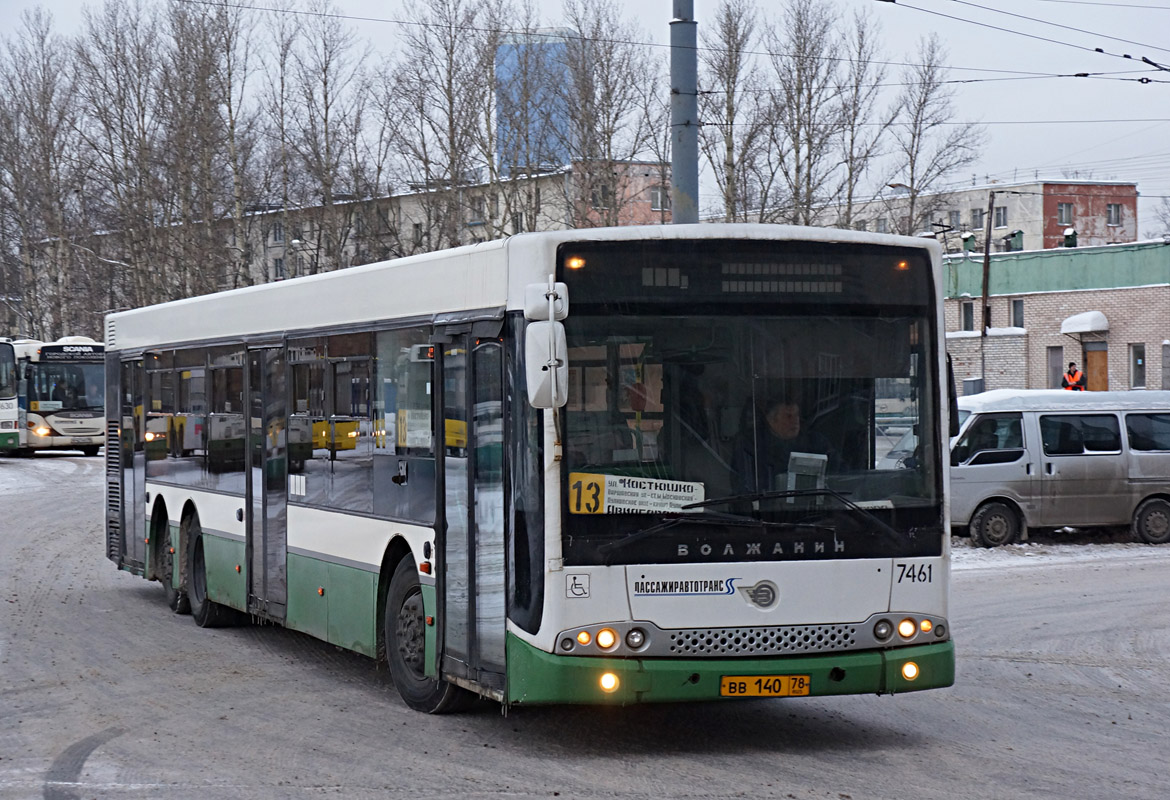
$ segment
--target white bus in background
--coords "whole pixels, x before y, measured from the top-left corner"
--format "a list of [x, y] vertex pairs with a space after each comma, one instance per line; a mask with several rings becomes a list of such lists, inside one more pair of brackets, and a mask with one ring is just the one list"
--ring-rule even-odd
[[[408, 706], [431, 713], [456, 709], [477, 695], [510, 704], [649, 702], [904, 692], [952, 685], [955, 659], [948, 618], [949, 534], [946, 515], [947, 373], [942, 337], [940, 250], [936, 241], [835, 230], [763, 225], [675, 225], [537, 233], [112, 314], [106, 320], [110, 440], [121, 444], [107, 451], [106, 555], [120, 568], [163, 583], [170, 608], [206, 627], [260, 618], [387, 662], [394, 682]], [[919, 456], [893, 470], [879, 464], [880, 399], [891, 392], [906, 399], [898, 414], [917, 431]], [[759, 423], [776, 394], [799, 404], [810, 450], [773, 458]], [[196, 438], [168, 447], [176, 419], [210, 418]]]
[[0, 454], [14, 451], [19, 445], [17, 386], [15, 351], [10, 339], [0, 337]]
[[79, 450], [88, 456], [95, 456], [105, 443], [106, 426], [104, 402], [104, 344], [87, 337], [69, 336], [51, 342], [23, 339], [13, 341], [18, 372], [19, 440], [16, 451], [24, 454], [45, 450]]

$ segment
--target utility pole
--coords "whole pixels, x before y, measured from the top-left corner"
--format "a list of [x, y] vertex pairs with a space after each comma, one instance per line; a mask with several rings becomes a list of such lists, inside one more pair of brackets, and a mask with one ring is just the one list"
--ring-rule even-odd
[[671, 193], [672, 223], [677, 224], [698, 223], [698, 134], [697, 75], [697, 24], [694, 18], [694, 0], [673, 0], [673, 18], [670, 23], [671, 41], [671, 145], [672, 174]]
[[982, 391], [988, 390], [985, 359], [986, 341], [990, 324], [989, 293], [990, 253], [994, 206], [996, 191], [990, 190], [988, 200], [988, 206], [985, 217], [985, 238], [982, 283], [982, 304], [981, 315], [982, 325], [980, 345]]

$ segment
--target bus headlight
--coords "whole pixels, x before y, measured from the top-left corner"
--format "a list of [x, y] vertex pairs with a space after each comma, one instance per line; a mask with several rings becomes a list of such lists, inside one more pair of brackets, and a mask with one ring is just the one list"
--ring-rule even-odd
[[46, 437], [50, 435], [51, 431], [48, 427], [44, 426], [39, 426], [34, 429], [34, 433], [38, 436], [42, 437]]
[[596, 643], [598, 647], [604, 650], [608, 650], [614, 647], [617, 642], [617, 635], [615, 631], [609, 628], [604, 628], [597, 632], [596, 639]]
[[901, 637], [908, 639], [913, 637], [917, 632], [918, 626], [915, 620], [910, 618], [906, 618], [901, 621], [898, 626], [898, 632]]
[[619, 688], [620, 684], [618, 676], [614, 673], [610, 672], [606, 672], [601, 675], [599, 681], [600, 688], [607, 693], [613, 693]]

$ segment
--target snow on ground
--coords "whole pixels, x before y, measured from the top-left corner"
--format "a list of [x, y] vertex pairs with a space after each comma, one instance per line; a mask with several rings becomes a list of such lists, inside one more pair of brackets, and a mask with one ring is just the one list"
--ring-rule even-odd
[[1128, 531], [1083, 530], [1066, 529], [1037, 535], [1027, 542], [995, 548], [976, 547], [966, 537], [952, 537], [952, 569], [956, 571], [1026, 567], [1112, 560], [1170, 561], [1170, 544], [1157, 546], [1136, 542]]

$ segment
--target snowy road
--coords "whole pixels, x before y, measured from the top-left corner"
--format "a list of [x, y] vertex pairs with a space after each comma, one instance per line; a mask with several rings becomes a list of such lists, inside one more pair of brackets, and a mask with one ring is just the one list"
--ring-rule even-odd
[[0, 460], [0, 798], [514, 798], [894, 798], [1170, 798], [1167, 724], [1170, 719], [1170, 550], [1081, 536], [992, 551], [976, 550], [956, 539], [952, 620], [959, 656], [958, 682], [952, 689], [913, 695], [640, 707], [519, 709], [504, 719], [492, 705], [462, 716], [428, 717], [408, 711], [367, 660], [272, 626], [205, 630], [167, 611], [160, 587], [116, 570], [104, 557], [102, 461], [69, 456]]

